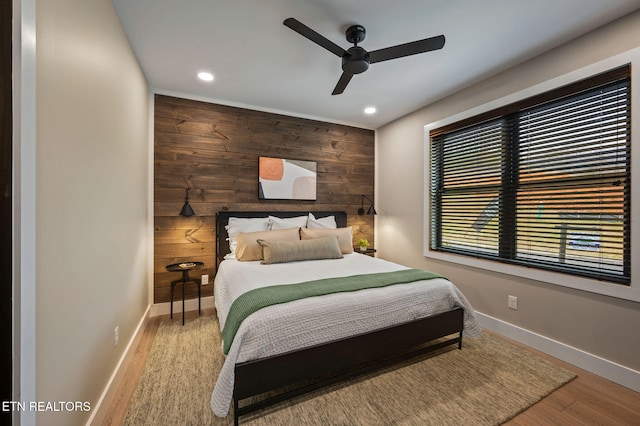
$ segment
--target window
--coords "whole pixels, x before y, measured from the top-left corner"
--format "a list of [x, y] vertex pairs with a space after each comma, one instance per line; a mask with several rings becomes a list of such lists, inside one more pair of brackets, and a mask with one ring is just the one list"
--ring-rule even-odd
[[630, 240], [630, 185], [630, 66], [625, 66], [549, 92], [431, 131], [430, 198], [430, 249], [594, 278], [629, 285], [631, 273]]

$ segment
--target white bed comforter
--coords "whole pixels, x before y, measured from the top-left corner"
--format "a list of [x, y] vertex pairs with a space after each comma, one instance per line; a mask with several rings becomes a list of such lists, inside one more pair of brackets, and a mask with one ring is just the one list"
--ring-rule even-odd
[[[228, 353], [212, 394], [211, 407], [215, 415], [222, 417], [227, 415], [232, 399], [234, 380], [234, 367], [236, 363], [265, 357], [426, 317], [458, 307], [464, 308], [465, 336], [479, 336], [480, 328], [472, 308], [464, 296], [450, 281], [443, 279], [432, 279], [423, 284], [419, 282], [308, 298], [264, 308], [248, 316], [240, 326]], [[264, 265], [259, 262], [240, 262], [236, 260], [226, 260], [222, 262], [215, 278], [214, 289], [215, 302], [221, 330], [224, 326], [229, 309], [235, 298], [252, 289], [271, 285], [295, 283], [318, 279], [370, 273], [387, 272], [408, 268], [400, 265], [360, 254], [348, 254], [342, 259], [320, 260]]]

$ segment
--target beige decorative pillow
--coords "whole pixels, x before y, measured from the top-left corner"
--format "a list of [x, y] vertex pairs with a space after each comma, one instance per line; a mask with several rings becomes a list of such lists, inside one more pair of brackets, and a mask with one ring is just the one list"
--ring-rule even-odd
[[353, 244], [352, 227], [349, 227], [333, 229], [309, 228], [301, 228], [300, 232], [302, 240], [306, 240], [331, 236], [337, 236], [340, 248], [343, 254], [353, 253]]
[[237, 235], [242, 232], [246, 233], [251, 232], [265, 231], [269, 229], [269, 223], [268, 218], [244, 218], [230, 217], [228, 221], [228, 225], [225, 227], [228, 233], [228, 239], [230, 252], [225, 257], [225, 259], [231, 259], [235, 258], [235, 251], [237, 244]]
[[236, 258], [240, 261], [251, 261], [262, 260], [262, 248], [257, 241], [258, 239], [279, 240], [291, 240], [300, 241], [299, 231], [299, 227], [283, 229], [269, 231], [264, 231], [244, 233], [239, 233], [237, 237], [237, 244], [235, 252]]
[[343, 258], [336, 235], [327, 237], [301, 241], [290, 241], [268, 240], [259, 239], [258, 244], [262, 245], [263, 255], [262, 264], [271, 264], [307, 260], [332, 259]]

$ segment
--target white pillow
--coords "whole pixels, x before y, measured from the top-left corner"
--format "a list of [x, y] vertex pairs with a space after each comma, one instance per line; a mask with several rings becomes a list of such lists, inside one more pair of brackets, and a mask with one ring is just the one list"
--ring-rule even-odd
[[261, 231], [265, 231], [269, 229], [269, 218], [243, 218], [229, 217], [228, 224], [224, 227], [227, 229], [230, 253], [225, 256], [225, 259], [235, 259], [235, 252], [237, 245], [237, 237], [240, 232], [244, 233]]
[[333, 229], [337, 228], [337, 224], [335, 220], [335, 216], [329, 216], [321, 218], [316, 219], [312, 213], [309, 213], [308, 217], [307, 226], [309, 228], [318, 228]]
[[299, 228], [307, 226], [307, 216], [303, 216], [288, 218], [281, 218], [273, 216], [268, 216], [269, 224], [269, 229], [272, 230], [294, 228]]

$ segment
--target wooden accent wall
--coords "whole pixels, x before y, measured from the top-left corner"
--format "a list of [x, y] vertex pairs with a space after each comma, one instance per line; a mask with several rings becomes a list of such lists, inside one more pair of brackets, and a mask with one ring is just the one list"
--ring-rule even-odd
[[[362, 194], [374, 199], [374, 131], [341, 125], [160, 95], [156, 95], [154, 121], [154, 303], [170, 301], [170, 281], [179, 277], [177, 273], [166, 272], [165, 265], [188, 260], [205, 262], [205, 270], [197, 273], [209, 273], [211, 285], [203, 286], [203, 297], [212, 295], [215, 253], [215, 215], [217, 211], [310, 210], [345, 210], [348, 214], [348, 224], [354, 228], [354, 240], [365, 237], [373, 244], [373, 216], [357, 216]], [[260, 156], [316, 161], [318, 167], [317, 201], [274, 201], [258, 199], [258, 160]], [[179, 216], [184, 200], [186, 186], [191, 188], [189, 201], [197, 215], [189, 218]], [[197, 297], [197, 289], [192, 285], [187, 287], [187, 298]]]

